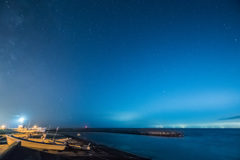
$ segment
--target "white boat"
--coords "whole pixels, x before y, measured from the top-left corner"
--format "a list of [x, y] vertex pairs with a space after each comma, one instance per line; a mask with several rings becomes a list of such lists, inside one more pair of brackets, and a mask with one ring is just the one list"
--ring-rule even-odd
[[29, 148], [45, 150], [64, 150], [66, 146], [62, 143], [52, 142], [47, 143], [43, 141], [42, 143], [38, 138], [38, 140], [30, 139], [26, 139], [18, 137], [16, 137], [12, 135], [6, 135], [8, 145], [10, 145], [15, 142], [17, 141], [21, 141], [21, 146]]
[[14, 129], [15, 131], [23, 133], [44, 133], [46, 131], [46, 127], [39, 127], [35, 126], [31, 128], [26, 128], [25, 125], [19, 125], [18, 128]]
[[14, 128], [13, 130], [18, 132], [25, 133], [44, 133], [46, 131], [46, 127], [39, 127], [35, 126], [31, 128], [26, 128], [25, 125], [19, 125], [18, 128]]

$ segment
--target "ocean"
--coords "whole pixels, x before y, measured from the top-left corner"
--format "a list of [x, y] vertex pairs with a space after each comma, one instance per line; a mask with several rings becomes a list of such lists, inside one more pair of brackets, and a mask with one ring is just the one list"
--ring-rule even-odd
[[[101, 144], [134, 154], [154, 160], [182, 160], [180, 159], [189, 160], [240, 160], [240, 129], [181, 129], [180, 131], [184, 133], [184, 137], [179, 138], [167, 137], [157, 137], [151, 136], [137, 135], [114, 133], [92, 132], [81, 132], [81, 138], [87, 139], [96, 143]], [[68, 134], [76, 137], [78, 132], [72, 132]]]

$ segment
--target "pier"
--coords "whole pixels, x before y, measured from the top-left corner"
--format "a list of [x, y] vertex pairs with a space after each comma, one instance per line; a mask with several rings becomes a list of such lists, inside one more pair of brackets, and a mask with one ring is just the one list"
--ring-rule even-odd
[[142, 132], [141, 134], [143, 135], [156, 136], [171, 137], [183, 137], [184, 136], [183, 133], [179, 132], [164, 131], [149, 131], [147, 132]]
[[137, 128], [133, 129], [119, 128], [84, 128], [72, 129], [68, 128], [70, 129], [60, 129], [64, 132], [99, 132], [112, 133], [129, 134], [140, 135], [151, 136], [168, 137], [184, 137], [184, 136], [183, 132], [177, 131], [178, 130], [168, 129], [160, 129], [160, 130], [155, 128], [151, 129], [147, 129]]

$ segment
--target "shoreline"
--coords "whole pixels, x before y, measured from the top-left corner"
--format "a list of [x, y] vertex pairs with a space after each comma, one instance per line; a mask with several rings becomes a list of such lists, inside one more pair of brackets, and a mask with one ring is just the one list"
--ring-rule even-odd
[[73, 139], [74, 140], [84, 142], [82, 143], [87, 144], [91, 143], [91, 150], [100, 150], [109, 154], [110, 156], [112, 160], [144, 160], [152, 160], [149, 158], [144, 157], [134, 154], [124, 151], [114, 148], [106, 146], [107, 145], [98, 144], [92, 141], [88, 140], [78, 137], [72, 136], [66, 133], [69, 133], [67, 132], [59, 132], [59, 134], [60, 134]]
[[[95, 142], [84, 139], [80, 137], [74, 136], [69, 135], [68, 132], [63, 132], [59, 131], [56, 137], [67, 137], [72, 139], [69, 142], [70, 146], [72, 144], [80, 146], [85, 145], [91, 143], [90, 147], [92, 148], [90, 150], [86, 150], [75, 148], [70, 147], [70, 148], [67, 147], [66, 149], [62, 151], [52, 150], [43, 150], [27, 148], [20, 145], [15, 146], [14, 148], [14, 152], [11, 148], [11, 145], [9, 146], [6, 141], [5, 138], [1, 138], [2, 143], [0, 145], [1, 150], [0, 157], [3, 155], [2, 153], [6, 150], [10, 150], [6, 152], [11, 152], [15, 154], [12, 154], [4, 153], [4, 157], [5, 156], [7, 155], [7, 159], [12, 160], [18, 159], [19, 160], [24, 160], [29, 158], [30, 157], [34, 157], [40, 160], [54, 159], [71, 160], [75, 160], [79, 159], [84, 160], [118, 160], [150, 160], [150, 158], [146, 158], [130, 153], [100, 144], [95, 143]], [[49, 137], [47, 138], [52, 138], [55, 132], [49, 132]], [[7, 134], [11, 134], [9, 129]]]

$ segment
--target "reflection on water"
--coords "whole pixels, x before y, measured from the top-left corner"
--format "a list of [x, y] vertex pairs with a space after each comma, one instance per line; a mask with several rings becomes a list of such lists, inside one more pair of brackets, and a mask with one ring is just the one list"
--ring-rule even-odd
[[[240, 129], [183, 129], [184, 135], [186, 135], [182, 138], [153, 137], [149, 136], [135, 135], [122, 134], [106, 133], [97, 133], [91, 132], [85, 133], [81, 133], [81, 137], [94, 141], [94, 142], [102, 144], [122, 150], [139, 155], [157, 160], [183, 159], [186, 160], [202, 160], [211, 159], [224, 160], [228, 159], [235, 160], [240, 160]], [[77, 133], [72, 132], [70, 135], [77, 136]]]

